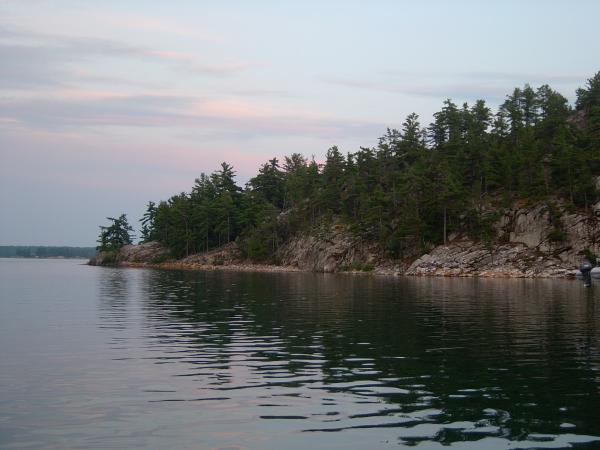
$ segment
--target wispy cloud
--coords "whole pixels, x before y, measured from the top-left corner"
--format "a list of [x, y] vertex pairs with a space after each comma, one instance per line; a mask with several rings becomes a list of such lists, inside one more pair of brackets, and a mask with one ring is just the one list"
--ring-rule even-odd
[[508, 81], [515, 84], [515, 86], [522, 85], [526, 83], [538, 85], [539, 84], [562, 84], [583, 83], [587, 77], [581, 74], [543, 74], [537, 73], [515, 72], [489, 71], [476, 71], [472, 72], [464, 72], [457, 74], [461, 77], [469, 79], [476, 79], [490, 81]]
[[440, 75], [429, 73], [416, 73], [393, 71], [389, 71], [367, 79], [361, 79], [338, 77], [325, 77], [321, 80], [332, 85], [354, 89], [362, 89], [389, 93], [427, 97], [463, 99], [475, 99], [482, 98], [492, 101], [497, 101], [503, 99], [513, 87], [521, 86], [527, 83], [534, 85], [549, 84], [557, 88], [565, 88], [572, 89], [579, 84], [583, 84], [585, 77], [580, 75], [567, 74], [552, 75], [483, 71], [468, 72]]
[[189, 104], [189, 100], [185, 98], [172, 96], [157, 96], [145, 95], [135, 96], [97, 95], [95, 96], [83, 96], [79, 98], [47, 97], [8, 99], [0, 99], [0, 117], [16, 120], [23, 125], [43, 129], [81, 127], [114, 126], [162, 126], [182, 123], [187, 119], [186, 114], [182, 112], [185, 106]]
[[[189, 53], [152, 49], [113, 40], [90, 37], [77, 37], [36, 32], [12, 27], [0, 26], [0, 89], [64, 86], [74, 82], [82, 81], [80, 66], [104, 58], [120, 58], [126, 60], [133, 59], [144, 62], [163, 65], [174, 69], [187, 71], [196, 75], [219, 77], [227, 76], [239, 73], [249, 68], [250, 64], [246, 62], [235, 61], [216, 62], [205, 59], [198, 55]], [[120, 77], [112, 77], [116, 84]]]
[[284, 90], [270, 89], [250, 88], [245, 89], [235, 89], [229, 93], [237, 96], [258, 97], [296, 97], [291, 92]]
[[467, 82], [446, 83], [403, 81], [393, 81], [387, 80], [375, 81], [359, 80], [339, 78], [326, 78], [322, 80], [330, 84], [353, 89], [364, 89], [389, 93], [427, 97], [433, 97], [442, 99], [446, 98], [469, 99], [475, 99], [479, 98], [494, 99], [502, 98], [507, 92], [505, 88], [501, 86], [482, 83], [465, 83]]
[[214, 100], [210, 101], [192, 97], [148, 95], [129, 96], [98, 92], [91, 95], [48, 97], [8, 98], [0, 99], [0, 127], [3, 122], [13, 124], [18, 123], [25, 127], [48, 130], [87, 127], [164, 127], [201, 129], [208, 135], [232, 138], [249, 138], [265, 136], [317, 136], [331, 139], [348, 136], [374, 136], [385, 127], [380, 123], [339, 118], [289, 110], [255, 106], [250, 103]]
[[206, 74], [218, 76], [225, 76], [240, 72], [249, 68], [251, 64], [238, 62], [236, 63], [229, 63], [215, 64], [204, 62], [194, 55], [188, 53], [168, 51], [151, 50], [147, 50], [142, 53], [145, 56], [175, 63], [181, 68], [199, 74]]
[[104, 11], [94, 11], [92, 20], [96, 20], [100, 19], [105, 23], [121, 28], [128, 29], [136, 29], [145, 32], [149, 32], [162, 34], [170, 36], [180, 36], [196, 40], [211, 41], [220, 41], [224, 38], [217, 33], [201, 28], [197, 26], [193, 27], [185, 25], [179, 21], [173, 21], [166, 18], [159, 18], [148, 16], [138, 13], [134, 14], [130, 14], [122, 12], [117, 13], [108, 13]]

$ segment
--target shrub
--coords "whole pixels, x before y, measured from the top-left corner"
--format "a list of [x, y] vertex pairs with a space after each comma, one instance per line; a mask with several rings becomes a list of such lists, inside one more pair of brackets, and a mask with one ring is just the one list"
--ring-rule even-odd
[[111, 251], [107, 251], [101, 252], [101, 265], [104, 266], [116, 266], [118, 262], [117, 259], [118, 252], [115, 250]]
[[567, 235], [565, 231], [561, 229], [555, 228], [548, 233], [547, 238], [552, 242], [558, 243], [563, 242], [565, 242], [567, 238]]
[[168, 253], [162, 253], [157, 255], [156, 255], [152, 258], [151, 263], [155, 264], [159, 264], [167, 261], [170, 257]]
[[549, 220], [553, 228], [548, 234], [547, 237], [551, 242], [557, 243], [566, 241], [567, 235], [564, 229], [564, 226], [561, 219], [562, 215], [559, 209], [553, 204], [548, 205]]
[[584, 251], [584, 255], [587, 260], [594, 264], [596, 264], [598, 256], [599, 255], [594, 254], [589, 248], [586, 248]]

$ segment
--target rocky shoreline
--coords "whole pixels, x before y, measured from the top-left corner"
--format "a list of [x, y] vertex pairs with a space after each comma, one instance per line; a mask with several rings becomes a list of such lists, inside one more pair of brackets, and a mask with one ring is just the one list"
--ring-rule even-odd
[[[359, 270], [347, 270], [332, 272], [340, 274], [363, 275], [400, 276], [433, 277], [488, 278], [563, 278], [572, 279], [576, 277], [578, 272], [577, 268], [567, 269], [532, 271], [521, 271], [511, 267], [504, 268], [500, 267], [496, 270], [466, 271], [460, 269], [443, 267], [420, 268], [410, 272], [388, 267], [377, 267], [370, 271]], [[277, 272], [298, 273], [319, 273], [313, 271], [291, 266], [245, 263], [226, 265], [219, 265], [188, 263], [177, 261], [164, 262], [160, 263], [123, 261], [118, 264], [119, 267], [138, 268], [147, 268], [169, 270], [210, 271], [241, 272], [264, 272], [273, 273]]]
[[126, 261], [119, 263], [120, 267], [148, 268], [172, 270], [223, 271], [250, 272], [307, 272], [297, 268], [272, 265], [254, 264], [250, 263], [244, 264], [220, 265], [186, 263], [177, 261], [158, 263], [128, 262]]
[[[384, 275], [505, 278], [571, 278], [576, 276], [578, 267], [584, 259], [600, 254], [600, 204], [595, 205], [587, 212], [573, 212], [561, 205], [544, 203], [526, 207], [516, 207], [498, 212], [499, 219], [495, 223], [493, 240], [484, 244], [460, 234], [450, 235], [448, 244], [434, 247], [424, 254], [416, 249], [409, 250], [404, 258], [393, 260], [376, 244], [364, 241], [351, 233], [342, 223], [335, 223], [292, 236], [277, 249], [274, 260], [279, 264], [262, 264], [246, 260], [234, 242], [215, 249], [176, 260], [169, 257], [169, 250], [157, 242], [125, 246], [113, 255], [99, 254], [89, 262], [93, 265], [110, 264], [131, 267], [147, 267], [165, 269], [280, 272], [365, 273]], [[556, 220], [557, 210], [560, 218]]]
[[[147, 268], [173, 270], [259, 272], [301, 272], [342, 273], [360, 275], [458, 277], [505, 278], [574, 278], [578, 272], [576, 266], [566, 267], [557, 260], [545, 258], [523, 245], [506, 245], [497, 247], [493, 252], [467, 240], [447, 246], [436, 247], [432, 252], [422, 256], [409, 265], [398, 262], [386, 261], [376, 265], [337, 268], [328, 270], [316, 270], [312, 267], [293, 265], [258, 264], [240, 259], [235, 246], [231, 245], [208, 253], [194, 255], [178, 260], [169, 259], [161, 261], [165, 249], [156, 242], [126, 246], [118, 253], [116, 265], [120, 267]], [[97, 258], [90, 261], [90, 265], [104, 265]]]

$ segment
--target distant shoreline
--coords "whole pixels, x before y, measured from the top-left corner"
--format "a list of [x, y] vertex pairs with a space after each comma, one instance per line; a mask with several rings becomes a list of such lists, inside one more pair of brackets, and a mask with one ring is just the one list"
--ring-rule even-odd
[[70, 246], [66, 245], [62, 246], [28, 245], [0, 245], [0, 258], [24, 258], [28, 259], [45, 258], [50, 258], [54, 259], [59, 258], [73, 259], [74, 258], [78, 259], [91, 258], [96, 252], [96, 247], [90, 247]]
[[0, 256], [0, 259], [60, 259], [75, 260], [73, 259], [82, 260], [89, 260], [89, 257], [85, 256], [68, 256], [70, 257], [64, 256]]

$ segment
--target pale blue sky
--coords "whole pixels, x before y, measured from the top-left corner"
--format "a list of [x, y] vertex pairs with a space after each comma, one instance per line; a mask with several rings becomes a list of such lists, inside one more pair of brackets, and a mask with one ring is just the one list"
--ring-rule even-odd
[[190, 187], [201, 172], [212, 172], [224, 159], [236, 167], [242, 185], [265, 160], [297, 151], [320, 158], [332, 144], [347, 152], [375, 144], [387, 127], [398, 127], [408, 113], [417, 112], [425, 126], [446, 97], [461, 102], [483, 98], [495, 107], [511, 89], [528, 82], [535, 86], [547, 83], [573, 100], [574, 90], [600, 69], [600, 40], [597, 35], [600, 1], [322, 1], [318, 2], [218, 1], [12, 1], [0, 1], [0, 244], [93, 245], [105, 216], [126, 213], [135, 223], [148, 200], [161, 200]]

